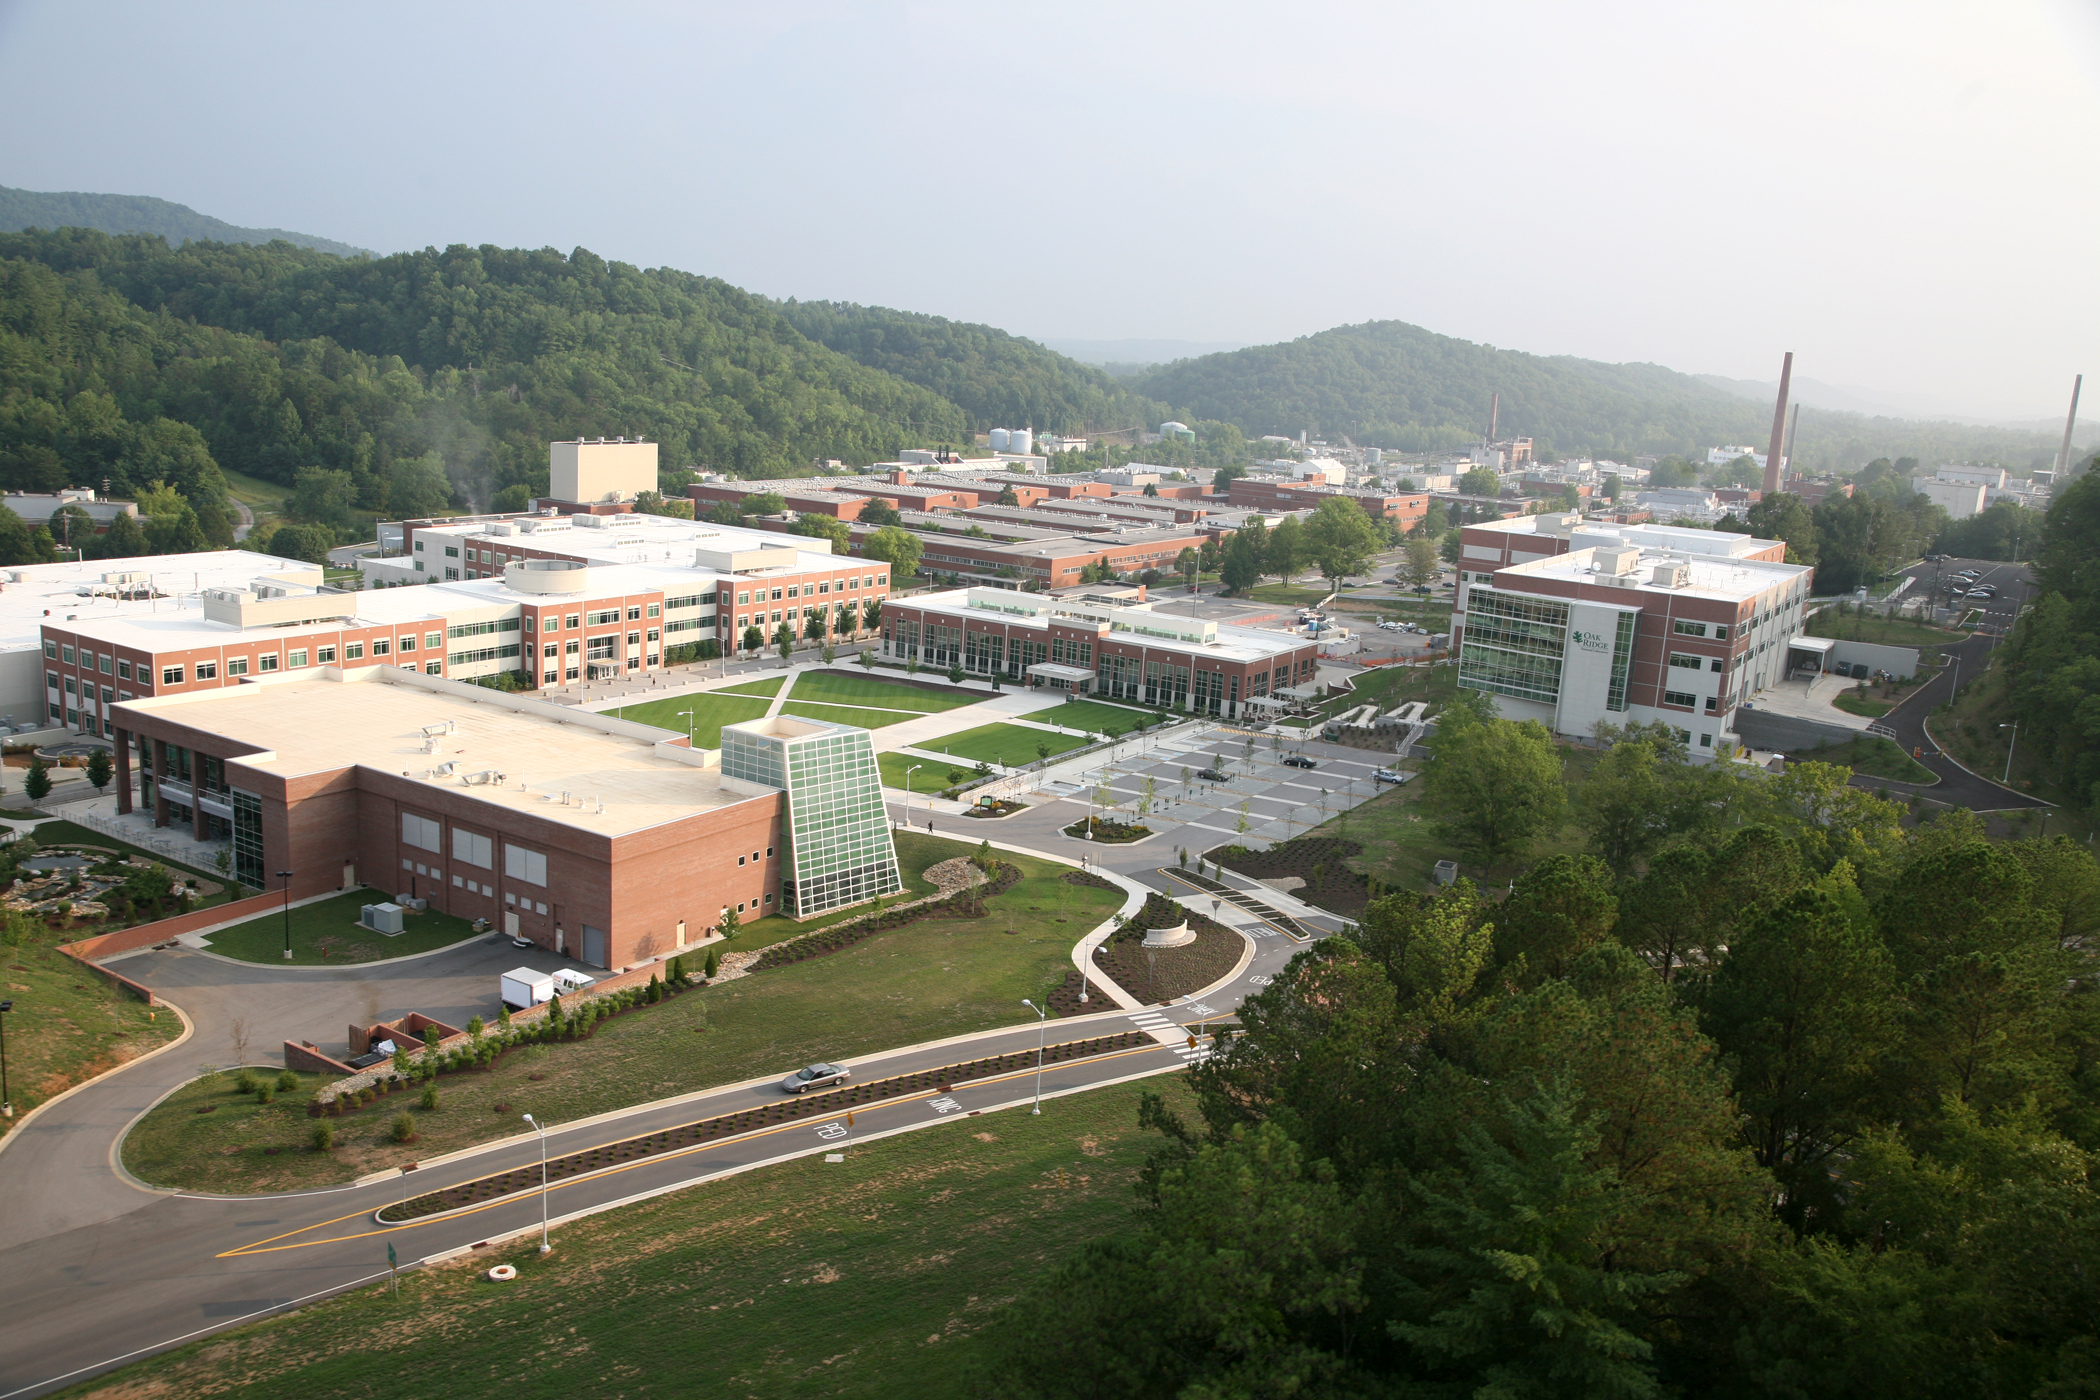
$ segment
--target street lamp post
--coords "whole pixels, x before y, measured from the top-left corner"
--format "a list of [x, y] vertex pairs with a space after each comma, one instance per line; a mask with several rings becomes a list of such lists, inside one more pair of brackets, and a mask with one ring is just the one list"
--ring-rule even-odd
[[924, 764], [916, 764], [909, 767], [906, 772], [907, 791], [906, 826], [910, 826], [910, 806], [912, 795], [912, 775]]
[[2010, 774], [2017, 738], [2018, 720], [2007, 724], [2001, 723], [1998, 727], [2009, 728], [2013, 731], [2008, 746], [2008, 753], [2002, 782], [2009, 783]]
[[1024, 998], [1022, 1004], [1028, 1007], [1039, 1016], [1039, 1043], [1034, 1105], [1032, 1109], [1032, 1116], [1040, 1116], [1041, 1081], [1043, 1066], [1047, 1019], [1046, 1009], [1038, 1006], [1029, 999]]
[[276, 873], [279, 878], [285, 882], [283, 887], [284, 899], [283, 911], [284, 935], [283, 960], [290, 960], [294, 957], [290, 942], [289, 923], [289, 880], [295, 872], [288, 870], [281, 870]]
[[688, 746], [690, 750], [693, 746], [694, 711], [688, 710], [677, 712], [678, 717], [688, 717]]
[[12, 1011], [13, 1003], [12, 999], [0, 1001], [0, 1117], [12, 1118], [12, 1105], [7, 1085], [4, 1030], [5, 1014]]
[[539, 1134], [542, 1151], [542, 1241], [538, 1251], [542, 1256], [552, 1251], [548, 1238], [547, 1211], [547, 1157], [545, 1128], [530, 1113], [523, 1114], [523, 1120], [532, 1125]]

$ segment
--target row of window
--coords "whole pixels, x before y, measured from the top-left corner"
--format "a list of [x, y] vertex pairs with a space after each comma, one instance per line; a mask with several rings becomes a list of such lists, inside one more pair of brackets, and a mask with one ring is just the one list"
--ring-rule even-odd
[[[887, 574], [821, 581], [814, 584], [792, 585], [770, 589], [770, 599], [766, 589], [742, 591], [737, 594], [737, 606], [749, 606], [754, 602], [780, 601], [801, 596], [817, 596], [835, 591], [841, 592], [887, 586]], [[713, 601], [705, 598], [700, 601]]]
[[[575, 630], [584, 625], [593, 626], [618, 625], [623, 619], [622, 610], [617, 607], [590, 612], [587, 618], [581, 614], [569, 614], [564, 617], [553, 614], [542, 614], [539, 620], [539, 631], [554, 632], [560, 630]], [[644, 605], [631, 605], [625, 608], [625, 621], [640, 621], [644, 616], [654, 620], [661, 615], [662, 605], [655, 603]], [[531, 619], [525, 619], [524, 631], [533, 631]]]
[[[503, 845], [504, 873], [509, 878], [544, 887], [547, 883], [547, 858], [544, 853], [506, 841]], [[401, 815], [401, 839], [403, 844], [423, 851], [443, 853], [443, 825], [439, 820], [404, 811]], [[494, 868], [494, 838], [453, 826], [451, 859], [486, 869]], [[442, 871], [430, 870], [429, 874], [442, 878]]]

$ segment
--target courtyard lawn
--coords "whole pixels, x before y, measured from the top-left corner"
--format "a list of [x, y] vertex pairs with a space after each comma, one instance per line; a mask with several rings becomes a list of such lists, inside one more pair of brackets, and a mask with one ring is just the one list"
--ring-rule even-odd
[[[242, 924], [207, 935], [210, 952], [247, 961], [282, 966], [287, 922], [294, 966], [335, 965], [365, 963], [435, 950], [476, 936], [467, 920], [437, 912], [404, 911], [404, 932], [396, 936], [384, 935], [358, 925], [362, 905], [392, 901], [394, 894], [361, 890], [329, 899], [261, 916]], [[427, 878], [418, 886], [427, 890]]]
[[916, 765], [920, 770], [911, 776], [909, 791], [914, 797], [950, 787], [946, 774], [950, 771], [960, 771], [967, 777], [974, 775], [974, 761], [938, 756], [937, 747], [934, 756], [904, 751], [885, 752], [876, 755], [883, 785], [901, 792], [906, 791], [906, 771]]
[[719, 748], [721, 726], [762, 718], [769, 708], [770, 700], [757, 696], [729, 696], [713, 694], [700, 694], [649, 701], [608, 711], [614, 717], [656, 726], [676, 734], [687, 733], [688, 720], [679, 712], [692, 709], [692, 739], [696, 748]]
[[[789, 1161], [579, 1221], [561, 1229], [553, 1254], [539, 1256], [536, 1238], [402, 1276], [398, 1299], [380, 1284], [179, 1347], [83, 1383], [72, 1395], [210, 1394], [234, 1384], [253, 1400], [400, 1400], [501, 1389], [515, 1400], [557, 1400], [612, 1391], [636, 1396], [711, 1391], [774, 1397], [853, 1396], [873, 1400], [960, 1400], [974, 1393], [975, 1360], [998, 1302], [1095, 1239], [1129, 1230], [1138, 1171], [1163, 1140], [1136, 1127], [1140, 1096], [1158, 1092], [1184, 1118], [1194, 1111], [1181, 1074], [1166, 1074], [1047, 1101], [1039, 1118], [1018, 1110], [956, 1121], [845, 1149], [843, 1164]], [[518, 1282], [491, 1286], [481, 1272], [497, 1262], [516, 1266]]]
[[1275, 583], [1256, 585], [1248, 590], [1246, 596], [1262, 602], [1295, 606], [1311, 606], [1328, 597], [1333, 590], [1325, 584], [1308, 585]]
[[1141, 723], [1149, 727], [1156, 723], [1157, 711], [1090, 699], [1068, 701], [1053, 707], [1031, 712], [1021, 717], [1036, 723], [1054, 724], [1095, 733], [1110, 733], [1119, 737], [1129, 733]]
[[970, 705], [992, 698], [989, 692], [967, 691], [935, 691], [872, 677], [844, 675], [825, 672], [808, 672], [800, 675], [791, 694], [792, 700], [935, 713]]
[[772, 697], [778, 694], [779, 689], [786, 677], [781, 674], [770, 677], [736, 684], [708, 692], [711, 695], [746, 695]]
[[872, 730], [920, 717], [917, 713], [894, 710], [882, 710], [789, 700], [782, 707], [782, 712], [843, 725], [854, 726]]
[[989, 762], [1015, 767], [1038, 761], [1038, 745], [1046, 745], [1052, 756], [1083, 747], [1091, 741], [1088, 737], [1053, 732], [997, 722], [931, 741], [931, 753], [945, 749], [947, 758]]
[[[225, 1096], [225, 1086], [199, 1080], [155, 1107], [131, 1129], [122, 1146], [126, 1167], [150, 1182], [216, 1192], [276, 1191], [319, 1186], [514, 1134], [523, 1112], [557, 1123], [791, 1068], [818, 1059], [840, 1059], [1021, 1022], [1023, 997], [1041, 1000], [1070, 970], [1069, 948], [1120, 908], [1122, 892], [1070, 884], [1061, 878], [1071, 867], [1003, 852], [1026, 876], [975, 919], [928, 919], [877, 934], [836, 953], [694, 991], [604, 1022], [590, 1040], [519, 1048], [488, 1070], [440, 1077], [441, 1108], [422, 1112], [414, 1094], [398, 1094], [336, 1119], [337, 1147], [328, 1155], [305, 1149], [313, 1125], [299, 1094], [235, 1115], [197, 1114], [199, 1104]], [[976, 843], [918, 836], [898, 844], [914, 863], [970, 854]], [[403, 1110], [415, 1113], [420, 1142], [405, 1146], [387, 1140], [390, 1121]]]

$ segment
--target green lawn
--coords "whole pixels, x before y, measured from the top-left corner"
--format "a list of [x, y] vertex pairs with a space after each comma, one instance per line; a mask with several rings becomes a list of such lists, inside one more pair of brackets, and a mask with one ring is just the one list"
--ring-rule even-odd
[[[1140, 1095], [1159, 1092], [1184, 1118], [1192, 1114], [1183, 1076], [1172, 1073], [1045, 1102], [1040, 1118], [1019, 1110], [943, 1124], [845, 1150], [841, 1165], [803, 1158], [582, 1220], [560, 1230], [553, 1253], [540, 1257], [536, 1238], [401, 1278], [398, 1300], [380, 1285], [191, 1343], [90, 1380], [69, 1394], [212, 1394], [234, 1383], [253, 1400], [406, 1400], [500, 1389], [515, 1400], [715, 1392], [772, 1397], [856, 1396], [874, 1400], [964, 1400], [993, 1308], [1090, 1240], [1129, 1229], [1137, 1172], [1161, 1139], [1136, 1127]], [[483, 1273], [499, 1261], [519, 1269], [517, 1282], [491, 1285]]]
[[1848, 688], [1831, 701], [1834, 707], [1857, 716], [1872, 718], [1881, 717], [1894, 708], [1893, 703], [1875, 698], [1871, 694], [1863, 696]]
[[916, 713], [891, 710], [871, 709], [824, 703], [809, 703], [790, 699], [782, 705], [782, 713], [873, 730], [919, 717]]
[[771, 697], [777, 695], [782, 682], [788, 678], [782, 674], [769, 677], [740, 683], [708, 692], [712, 695], [749, 695]]
[[1056, 724], [1096, 733], [1107, 732], [1120, 736], [1129, 733], [1141, 722], [1149, 726], [1156, 720], [1157, 712], [1130, 706], [1090, 699], [1069, 700], [1057, 706], [1029, 713], [1024, 717], [1036, 723]]
[[793, 701], [808, 701], [930, 713], [937, 713], [991, 699], [990, 693], [973, 691], [944, 693], [870, 677], [808, 672], [798, 676], [792, 695]]
[[1296, 606], [1308, 606], [1318, 603], [1329, 595], [1332, 590], [1324, 584], [1309, 586], [1294, 584], [1288, 585], [1278, 583], [1255, 585], [1245, 595], [1258, 601]]
[[931, 752], [946, 749], [946, 757], [1016, 766], [1035, 762], [1038, 758], [1038, 745], [1045, 745], [1052, 756], [1085, 746], [1090, 740], [1086, 737], [1039, 730], [1011, 724], [993, 723], [931, 741]]
[[220, 471], [228, 485], [229, 491], [235, 498], [252, 507], [261, 506], [273, 511], [280, 509], [292, 491], [290, 487], [239, 472], [222, 466]]
[[[1075, 886], [1059, 878], [1069, 867], [1008, 853], [1027, 875], [976, 919], [929, 919], [879, 934], [838, 953], [731, 981], [605, 1022], [591, 1040], [521, 1048], [487, 1071], [443, 1077], [440, 1109], [423, 1113], [412, 1094], [398, 1094], [338, 1120], [337, 1150], [325, 1156], [304, 1149], [311, 1128], [302, 1101], [287, 1099], [224, 1119], [194, 1112], [200, 1097], [224, 1090], [194, 1085], [159, 1106], [132, 1129], [123, 1146], [125, 1165], [148, 1181], [216, 1192], [277, 1191], [322, 1185], [509, 1135], [525, 1111], [556, 1123], [830, 1058], [844, 1058], [1020, 1022], [1023, 997], [1042, 998], [1070, 969], [1069, 947], [1121, 906], [1121, 892]], [[899, 842], [900, 856], [925, 863], [974, 850], [974, 843], [916, 836]], [[386, 1139], [391, 1118], [404, 1109], [417, 1114], [421, 1142], [397, 1146]]]
[[[165, 1007], [154, 1014], [139, 1000], [50, 947], [25, 943], [0, 949], [6, 987], [1, 994], [15, 1003], [6, 1016], [8, 1086], [16, 1117], [0, 1120], [0, 1136], [19, 1124], [30, 1110], [74, 1085], [161, 1046], [182, 1033], [181, 1019]], [[208, 1047], [201, 1054], [221, 1053], [221, 1047]]]
[[1917, 763], [1897, 744], [1882, 736], [1862, 735], [1844, 744], [1797, 751], [1790, 756], [1799, 759], [1843, 765], [1862, 775], [1923, 784], [1933, 783], [1935, 774]]
[[910, 792], [917, 796], [949, 787], [946, 774], [952, 769], [968, 776], [974, 775], [974, 762], [908, 752], [884, 752], [876, 755], [883, 785], [901, 791], [906, 791], [906, 771], [916, 765], [920, 770], [911, 776]]
[[[361, 889], [332, 899], [291, 908], [289, 914], [271, 913], [208, 936], [210, 952], [247, 961], [283, 965], [286, 923], [290, 923], [291, 965], [302, 966], [364, 963], [429, 951], [474, 937], [469, 921], [438, 912], [405, 912], [403, 934], [388, 937], [358, 925], [361, 905], [391, 901], [394, 894]], [[418, 885], [427, 893], [427, 878]]]
[[769, 708], [769, 701], [759, 696], [731, 696], [710, 693], [649, 701], [608, 711], [612, 716], [659, 727], [674, 733], [686, 733], [689, 721], [680, 712], [690, 710], [694, 712], [691, 720], [693, 743], [700, 748], [720, 748], [720, 727], [763, 717]]
[[1840, 616], [1833, 607], [1815, 614], [1807, 620], [1807, 635], [1853, 640], [1865, 643], [1919, 648], [1921, 664], [1939, 665], [1944, 646], [1966, 639], [1967, 632], [1940, 628], [1908, 618], [1884, 618], [1874, 614], [1849, 613]]

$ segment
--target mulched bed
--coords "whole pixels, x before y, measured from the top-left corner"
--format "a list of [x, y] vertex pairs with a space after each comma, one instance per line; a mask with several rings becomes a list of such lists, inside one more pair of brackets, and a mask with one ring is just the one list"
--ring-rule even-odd
[[[1246, 942], [1240, 934], [1157, 893], [1096, 951], [1095, 966], [1136, 998], [1149, 1004], [1164, 1003], [1211, 985], [1231, 972], [1242, 956]], [[1146, 950], [1141, 945], [1147, 929], [1173, 926], [1186, 920], [1197, 935], [1195, 942], [1177, 948]]]
[[[949, 1092], [956, 1084], [1034, 1068], [1038, 1053], [1031, 1049], [840, 1088], [817, 1095], [789, 1096], [760, 1107], [607, 1144], [547, 1160], [546, 1181], [584, 1175], [626, 1162], [739, 1135], [797, 1119], [843, 1115], [857, 1105], [928, 1092]], [[517, 1192], [539, 1189], [541, 1169], [535, 1164], [422, 1195], [381, 1211], [386, 1222], [398, 1222], [474, 1204]], [[1058, 1063], [1155, 1044], [1149, 1033], [1128, 1031], [1046, 1047], [1044, 1063]]]
[[978, 918], [986, 912], [984, 901], [1005, 892], [1023, 879], [1023, 872], [1010, 862], [997, 861], [994, 874], [984, 882], [950, 894], [870, 914], [767, 947], [748, 969], [754, 973], [837, 952], [885, 929], [901, 927], [926, 918]]
[[1084, 1004], [1079, 1001], [1080, 977], [1076, 969], [1066, 969], [1063, 982], [1049, 993], [1047, 999], [1052, 1011], [1060, 1017], [1069, 1017], [1115, 1010], [1118, 1004], [1103, 988], [1100, 982], [1090, 978], [1087, 982], [1090, 1000]]
[[1094, 840], [1098, 842], [1115, 843], [1127, 843], [1143, 839], [1153, 834], [1150, 828], [1144, 826], [1110, 821], [1097, 817], [1076, 822], [1062, 829], [1065, 835], [1084, 840], [1089, 820], [1093, 823]]
[[1288, 892], [1296, 898], [1332, 912], [1354, 918], [1361, 917], [1370, 899], [1369, 878], [1348, 868], [1348, 861], [1362, 852], [1361, 843], [1345, 838], [1326, 836], [1304, 836], [1256, 852], [1228, 844], [1205, 853], [1204, 859], [1258, 880], [1300, 877], [1306, 884]]
[[1090, 871], [1076, 870], [1066, 872], [1060, 877], [1064, 882], [1083, 887], [1115, 890], [1120, 888], [1111, 881]]
[[1026, 804], [1003, 799], [991, 802], [980, 802], [967, 810], [963, 815], [974, 818], [999, 818], [1026, 810]]

